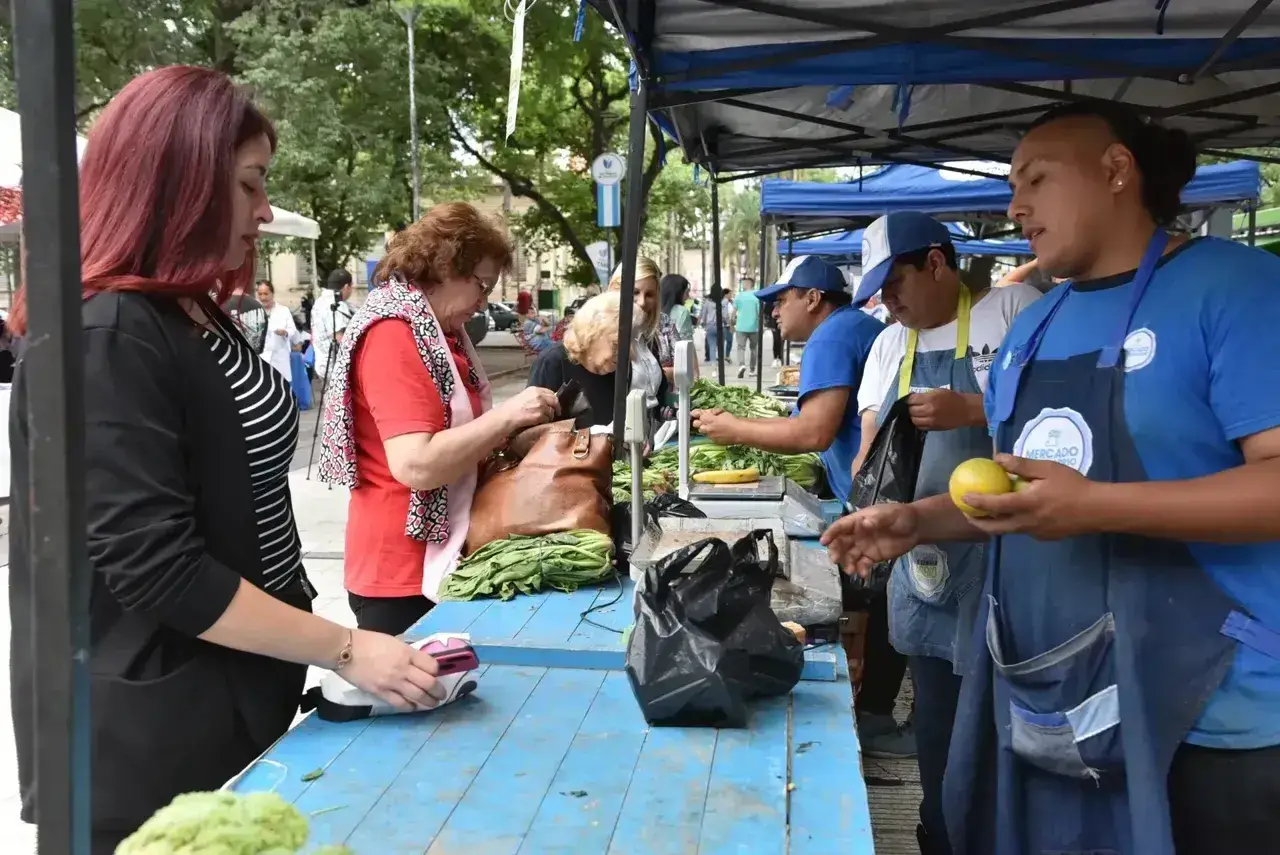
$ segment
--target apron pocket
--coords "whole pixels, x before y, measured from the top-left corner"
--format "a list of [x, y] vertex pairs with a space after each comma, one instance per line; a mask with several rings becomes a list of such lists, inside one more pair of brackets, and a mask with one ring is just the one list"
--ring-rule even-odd
[[1020, 758], [1045, 771], [1072, 778], [1099, 778], [1103, 773], [1109, 777], [1123, 775], [1124, 763], [1117, 689], [1114, 672], [1114, 617], [1108, 612], [1091, 626], [1050, 650], [1019, 663], [1008, 663], [1003, 655], [998, 604], [991, 598], [985, 637], [997, 674], [1009, 692], [1009, 748]]
[[1036, 713], [1024, 708], [1015, 700], [1010, 701], [1010, 735], [1012, 751], [1022, 759], [1046, 771], [1067, 777], [1096, 780], [1103, 772], [1114, 774], [1123, 771], [1123, 757], [1119, 725], [1118, 688], [1113, 685], [1092, 696], [1075, 708], [1064, 712]]

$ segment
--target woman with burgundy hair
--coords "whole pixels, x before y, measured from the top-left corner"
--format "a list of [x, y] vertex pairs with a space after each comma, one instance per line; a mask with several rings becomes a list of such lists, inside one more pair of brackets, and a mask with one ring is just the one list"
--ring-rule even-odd
[[[180, 792], [219, 788], [286, 732], [297, 710], [308, 665], [340, 671], [346, 680], [403, 709], [432, 707], [440, 693], [434, 659], [387, 635], [345, 628], [310, 613], [314, 593], [303, 569], [287, 478], [298, 429], [297, 409], [286, 380], [259, 357], [218, 304], [252, 277], [258, 228], [272, 219], [264, 184], [275, 145], [273, 126], [225, 75], [208, 69], [169, 66], [137, 77], [116, 96], [93, 127], [80, 171], [88, 549], [91, 564], [92, 852], [104, 855]], [[37, 810], [31, 597], [30, 486], [27, 377], [21, 359], [16, 372], [11, 438], [13, 473], [10, 571], [12, 699], [24, 820], [33, 822]], [[20, 333], [25, 327], [24, 300], [19, 293], [10, 321]]]
[[454, 569], [466, 538], [480, 464], [519, 430], [549, 421], [558, 410], [554, 391], [529, 388], [495, 408], [485, 373], [465, 330], [465, 323], [486, 304], [500, 276], [512, 263], [512, 246], [504, 233], [469, 204], [439, 204], [393, 238], [373, 277], [382, 285], [371, 292], [348, 325], [332, 372], [324, 417], [320, 478], [351, 488], [343, 567], [349, 601], [360, 627], [396, 635], [406, 630], [435, 605], [441, 580]]

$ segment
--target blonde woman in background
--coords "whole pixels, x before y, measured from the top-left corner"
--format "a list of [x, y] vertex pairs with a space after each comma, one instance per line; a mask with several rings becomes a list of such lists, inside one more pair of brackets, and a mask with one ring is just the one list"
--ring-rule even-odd
[[[674, 344], [677, 334], [671, 318], [660, 313], [659, 283], [662, 273], [650, 258], [638, 257], [636, 266], [634, 300], [637, 316], [632, 320], [638, 341], [632, 351], [631, 378], [631, 390], [645, 390], [650, 415], [656, 419], [670, 416], [661, 412], [674, 374]], [[622, 265], [615, 270], [609, 284], [609, 292], [621, 291]], [[645, 320], [639, 321], [641, 314]]]
[[[609, 425], [613, 419], [613, 401], [618, 349], [620, 293], [612, 291], [592, 298], [576, 311], [562, 342], [557, 343], [539, 355], [530, 372], [529, 386], [557, 391], [570, 380], [577, 381], [590, 407], [576, 418], [575, 428]], [[638, 308], [633, 318], [633, 328], [640, 328], [648, 319]]]

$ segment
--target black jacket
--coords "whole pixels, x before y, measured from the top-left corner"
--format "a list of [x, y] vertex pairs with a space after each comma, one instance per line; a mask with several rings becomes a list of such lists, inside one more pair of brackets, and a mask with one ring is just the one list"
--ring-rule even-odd
[[[83, 304], [86, 407], [86, 472], [88, 548], [93, 574], [91, 599], [93, 752], [92, 805], [94, 829], [131, 830], [182, 791], [219, 788], [288, 729], [303, 688], [305, 667], [218, 647], [196, 638], [220, 618], [243, 578], [261, 586], [261, 568], [248, 461], [238, 410], [226, 380], [193, 324], [174, 301], [135, 294], [99, 294]], [[28, 401], [35, 392], [26, 382], [25, 354], [17, 366], [10, 417], [13, 510], [10, 535], [11, 687], [24, 820], [33, 821], [35, 805], [32, 615], [33, 576], [30, 561]], [[277, 596], [299, 608], [310, 609], [309, 583], [302, 581]]]

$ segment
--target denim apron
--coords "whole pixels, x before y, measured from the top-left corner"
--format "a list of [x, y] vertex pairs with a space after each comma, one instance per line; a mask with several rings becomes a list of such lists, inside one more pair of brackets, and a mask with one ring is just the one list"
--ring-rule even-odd
[[[951, 542], [921, 545], [896, 562], [889, 584], [889, 638], [894, 648], [904, 655], [933, 657], [951, 662], [959, 674], [960, 664], [966, 662], [979, 603], [984, 570], [984, 544]], [[954, 352], [943, 350], [917, 353], [918, 332], [910, 330], [896, 388], [890, 391], [879, 413], [881, 423], [897, 400], [913, 392], [945, 388], [961, 394], [981, 394], [972, 365], [969, 342], [971, 291], [961, 286], [957, 311], [957, 344]], [[962, 462], [973, 457], [991, 457], [991, 439], [985, 426], [927, 433], [914, 499], [918, 500], [948, 492], [951, 472]]]
[[[1174, 754], [1230, 668], [1237, 642], [1279, 650], [1278, 636], [1244, 614], [1196, 562], [1182, 542], [1131, 536], [1087, 535], [1049, 543], [1013, 534], [994, 539], [971, 668], [963, 685], [943, 792], [948, 831], [955, 855], [1174, 855], [1166, 782]], [[1123, 342], [1167, 242], [1167, 234], [1157, 231], [1134, 278], [1132, 300], [1123, 319], [1099, 319], [1117, 327], [1103, 350], [1060, 360], [1036, 361], [1039, 342], [1070, 289], [1065, 287], [1026, 344], [1004, 354], [993, 419], [1000, 451], [1068, 464], [1099, 482], [1135, 482], [1148, 480], [1125, 421]], [[1051, 577], [1071, 583], [1055, 587], [1051, 603], [1037, 583]], [[1020, 618], [1021, 636], [1012, 633], [1010, 615]], [[1019, 579], [1018, 586], [1000, 587], [1003, 575]]]

